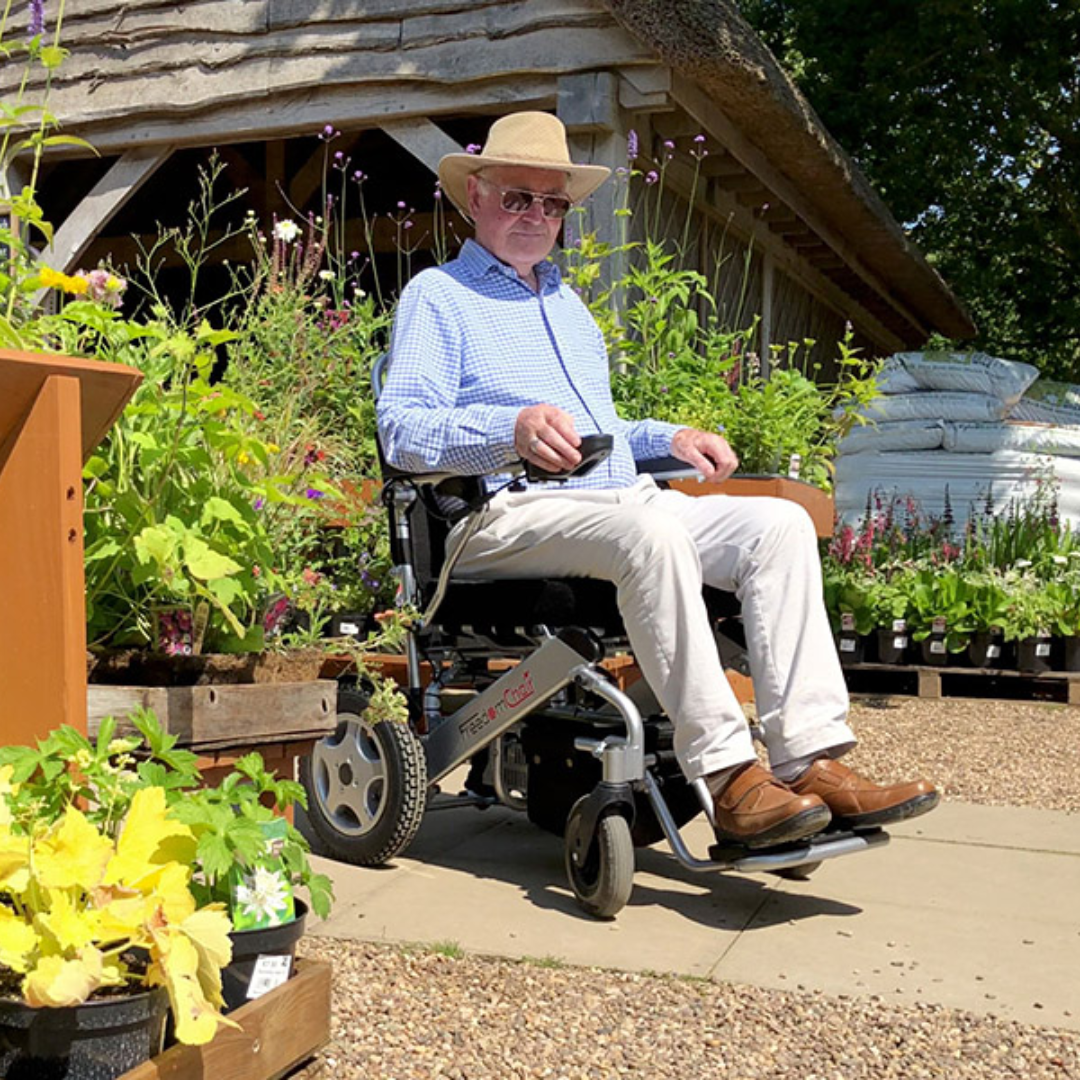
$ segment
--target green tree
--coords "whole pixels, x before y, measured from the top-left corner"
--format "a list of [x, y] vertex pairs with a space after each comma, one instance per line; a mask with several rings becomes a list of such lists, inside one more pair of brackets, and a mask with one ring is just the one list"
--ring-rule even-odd
[[1030, 360], [1047, 373], [1080, 380], [1080, 135], [1080, 4], [1069, 0], [742, 0], [739, 6], [807, 96], [833, 135], [855, 158], [917, 244], [968, 305], [980, 329], [976, 344], [1000, 355]]

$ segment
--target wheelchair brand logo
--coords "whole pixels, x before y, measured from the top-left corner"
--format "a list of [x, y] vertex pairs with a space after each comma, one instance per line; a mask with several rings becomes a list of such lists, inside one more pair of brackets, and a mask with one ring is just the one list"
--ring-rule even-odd
[[502, 697], [490, 705], [482, 712], [473, 713], [459, 724], [459, 732], [467, 738], [475, 737], [489, 726], [510, 713], [534, 696], [535, 690], [530, 671], [524, 670], [519, 681], [504, 690]]

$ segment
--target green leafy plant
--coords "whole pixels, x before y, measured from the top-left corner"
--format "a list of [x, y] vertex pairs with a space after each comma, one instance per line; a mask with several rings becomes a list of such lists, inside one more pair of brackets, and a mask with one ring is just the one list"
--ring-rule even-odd
[[171, 805], [171, 814], [190, 829], [197, 843], [195, 858], [198, 872], [191, 888], [201, 903], [221, 902], [234, 911], [245, 899], [236, 895], [234, 871], [251, 882], [260, 868], [266, 873], [259, 880], [263, 894], [249, 901], [257, 906], [266, 906], [271, 890], [278, 896], [290, 893], [293, 885], [306, 887], [315, 913], [324, 919], [329, 913], [333, 895], [329, 877], [313, 872], [309, 860], [309, 844], [293, 825], [285, 825], [280, 845], [274, 845], [274, 865], [268, 865], [267, 833], [263, 826], [277, 819], [294, 805], [306, 806], [306, 794], [302, 785], [290, 779], [280, 779], [268, 772], [260, 753], [249, 753], [238, 760], [227, 777], [216, 786], [190, 791]]
[[[649, 417], [723, 433], [739, 456], [741, 473], [798, 472], [799, 477], [826, 489], [831, 488], [831, 461], [837, 441], [856, 420], [857, 411], [875, 396], [875, 363], [863, 359], [852, 343], [850, 326], [839, 345], [836, 380], [824, 381], [820, 364], [810, 359], [816, 343], [811, 340], [770, 347], [767, 375], [752, 347], [758, 332], [757, 319], [743, 314], [750, 253], [742, 269], [743, 283], [725, 308], [720, 273], [739, 273], [729, 258], [719, 257], [714, 281], [688, 265], [688, 215], [678, 240], [661, 207], [662, 176], [671, 156], [665, 155], [653, 170], [618, 169], [616, 199], [622, 236], [618, 243], [604, 244], [588, 233], [574, 238], [563, 253], [568, 281], [582, 294], [603, 331], [613, 366], [613, 392], [620, 414], [630, 419]], [[691, 153], [695, 161], [692, 188], [696, 188], [702, 159], [707, 153], [699, 136]], [[634, 188], [641, 196], [636, 211], [631, 205]], [[643, 240], [629, 239], [633, 231], [644, 232]]]

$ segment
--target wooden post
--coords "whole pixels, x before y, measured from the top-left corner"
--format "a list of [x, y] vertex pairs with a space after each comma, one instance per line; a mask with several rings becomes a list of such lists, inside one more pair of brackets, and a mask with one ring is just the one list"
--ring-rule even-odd
[[32, 743], [63, 722], [85, 731], [87, 713], [81, 468], [84, 460], [114, 420], [141, 379], [141, 373], [126, 367], [64, 357], [0, 351], [0, 612], [0, 743]]

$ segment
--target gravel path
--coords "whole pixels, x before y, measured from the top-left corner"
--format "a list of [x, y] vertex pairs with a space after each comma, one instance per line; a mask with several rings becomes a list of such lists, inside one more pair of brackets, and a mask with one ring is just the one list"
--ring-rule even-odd
[[[663, 1080], [923, 1080], [1080, 1079], [1080, 1035], [929, 1005], [900, 1007], [876, 997], [831, 997], [815, 992], [786, 992], [695, 979], [645, 975], [461, 956], [451, 947], [415, 951], [351, 941], [305, 938], [300, 951], [334, 963], [334, 1021], [332, 1042], [293, 1080], [513, 1080], [548, 1077], [564, 1080], [603, 1080], [627, 1076]], [[946, 798], [975, 803], [1080, 811], [1080, 708], [1014, 702], [892, 699], [857, 701], [851, 718], [861, 743], [848, 761], [882, 781], [924, 774], [939, 784]]]

